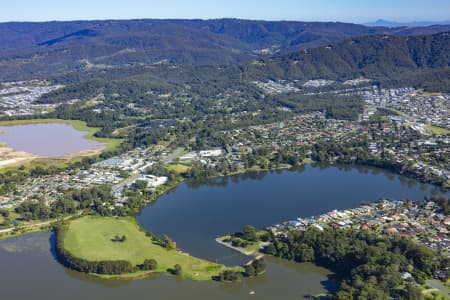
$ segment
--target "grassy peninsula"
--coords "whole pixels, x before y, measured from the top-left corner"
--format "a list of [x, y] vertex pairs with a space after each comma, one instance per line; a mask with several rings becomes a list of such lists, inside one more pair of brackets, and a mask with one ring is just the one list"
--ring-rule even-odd
[[[143, 231], [132, 217], [123, 218], [86, 216], [72, 221], [65, 225], [62, 233], [64, 250], [68, 252], [75, 257], [81, 259], [88, 261], [125, 261], [131, 263], [134, 267], [142, 264], [145, 260], [154, 259], [157, 263], [157, 268], [150, 271], [137, 270], [134, 272], [115, 275], [93, 274], [102, 277], [110, 278], [119, 277], [135, 277], [142, 276], [151, 272], [167, 272], [173, 269], [175, 265], [181, 266], [181, 275], [182, 277], [200, 281], [209, 280], [214, 276], [218, 276], [222, 271], [226, 269], [224, 265], [217, 264], [201, 259], [193, 257], [185, 253], [180, 252], [174, 249], [166, 249], [157, 243], [147, 234]], [[125, 237], [124, 241], [114, 241], [115, 237]]]

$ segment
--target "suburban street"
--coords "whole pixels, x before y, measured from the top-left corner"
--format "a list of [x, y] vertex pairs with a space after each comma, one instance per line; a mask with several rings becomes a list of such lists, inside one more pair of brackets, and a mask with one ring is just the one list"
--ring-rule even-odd
[[450, 293], [439, 281], [435, 280], [429, 280], [428, 282], [427, 280], [427, 285], [431, 286], [432, 288], [437, 289], [443, 292], [444, 293], [450, 298]]

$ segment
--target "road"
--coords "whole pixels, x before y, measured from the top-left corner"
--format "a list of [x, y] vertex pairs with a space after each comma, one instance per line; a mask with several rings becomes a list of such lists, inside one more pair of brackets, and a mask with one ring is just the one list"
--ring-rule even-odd
[[[34, 228], [44, 227], [52, 224], [61, 221], [60, 219], [54, 219], [52, 220], [46, 221], [44, 222], [27, 225], [22, 226], [18, 227], [14, 227], [6, 229], [0, 230], [0, 234], [2, 234], [14, 231], [15, 230], [31, 229]], [[82, 214], [81, 213], [81, 212], [64, 218], [61, 220], [66, 220], [77, 217]]]
[[226, 247], [238, 252], [247, 256], [251, 256], [255, 254], [255, 251], [253, 250], [247, 250], [241, 247], [236, 247], [231, 245], [231, 243], [227, 243], [222, 241], [220, 238], [216, 238], [215, 241], [220, 244]]
[[428, 280], [427, 283], [427, 285], [435, 289], [437, 289], [443, 292], [444, 293], [450, 298], [450, 293], [443, 284], [436, 280]]
[[164, 161], [165, 164], [169, 164], [173, 162], [174, 159], [181, 155], [181, 153], [185, 150], [182, 148], [177, 148], [177, 149], [167, 156]]
[[117, 184], [113, 186], [111, 191], [113, 194], [117, 191], [122, 191], [124, 187], [130, 185], [136, 181], [141, 175], [139, 172], [138, 174], [134, 174], [126, 179]]

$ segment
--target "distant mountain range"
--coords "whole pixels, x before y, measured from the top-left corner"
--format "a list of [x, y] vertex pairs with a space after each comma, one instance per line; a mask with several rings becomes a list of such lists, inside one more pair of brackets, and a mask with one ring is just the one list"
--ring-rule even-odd
[[260, 74], [280, 79], [298, 79], [302, 80], [322, 78], [337, 80], [349, 79], [361, 76], [380, 79], [387, 78], [396, 78], [400, 75], [423, 70], [448, 70], [450, 66], [450, 33], [446, 32], [432, 35], [412, 36], [405, 37], [401, 36], [375, 35], [351, 38], [328, 45], [295, 52], [277, 57], [262, 58], [257, 61], [248, 63], [246, 69], [251, 70], [250, 74]]
[[450, 24], [450, 20], [442, 21], [424, 21], [402, 22], [398, 22], [381, 19], [378, 19], [378, 20], [374, 22], [365, 23], [362, 25], [368, 26], [372, 26], [376, 27], [377, 26], [393, 28], [394, 27], [421, 27], [437, 25], [448, 25]]
[[166, 64], [138, 66], [120, 66], [108, 69], [93, 68], [56, 77], [56, 81], [67, 86], [40, 99], [45, 103], [53, 103], [71, 99], [89, 99], [106, 91], [117, 94], [142, 93], [151, 90], [164, 94], [182, 90], [188, 85], [190, 91], [202, 98], [214, 97], [218, 94], [236, 90], [253, 96], [258, 94], [254, 82], [258, 81], [262, 82], [283, 80], [304, 82], [311, 79], [328, 79], [340, 82], [361, 77], [371, 79], [374, 84], [380, 83], [384, 86], [413, 86], [417, 88], [425, 88], [430, 91], [450, 92], [450, 42], [449, 33], [408, 37], [400, 36], [375, 35], [351, 38], [325, 46], [302, 50], [282, 55], [260, 58], [244, 63], [223, 66], [211, 65], [178, 65]]
[[111, 68], [120, 66], [145, 65], [158, 63], [215, 65], [220, 64], [225, 65], [245, 62], [263, 57], [293, 53], [303, 50], [324, 46], [354, 37], [372, 35], [415, 36], [450, 31], [450, 25], [439, 25], [424, 27], [402, 27], [398, 28], [372, 27], [354, 24], [329, 22], [258, 21], [231, 19], [201, 20], [149, 20], [123, 20], [48, 22], [37, 23], [23, 22], [0, 23], [0, 80], [9, 80], [35, 78], [45, 78], [63, 72], [96, 68]]

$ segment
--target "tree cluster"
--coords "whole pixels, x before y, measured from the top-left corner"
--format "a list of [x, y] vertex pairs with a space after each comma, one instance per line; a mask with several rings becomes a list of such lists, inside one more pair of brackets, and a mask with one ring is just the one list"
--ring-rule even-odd
[[215, 280], [220, 281], [234, 282], [238, 282], [241, 281], [243, 276], [242, 273], [242, 272], [231, 270], [223, 270], [216, 278], [212, 278]]
[[56, 241], [55, 250], [56, 256], [59, 262], [65, 266], [69, 268], [77, 271], [86, 273], [107, 274], [113, 275], [120, 274], [131, 273], [136, 271], [137, 267], [133, 266], [129, 261], [120, 260], [108, 261], [89, 261], [84, 259], [78, 258], [74, 256], [64, 248], [64, 229], [61, 225], [56, 228]]
[[259, 258], [261, 259], [256, 259], [252, 260], [249, 264], [245, 265], [245, 276], [250, 277], [256, 276], [266, 271], [266, 266], [267, 268], [264, 258]]
[[288, 233], [286, 237], [273, 238], [264, 251], [268, 254], [299, 262], [311, 262], [328, 268], [340, 275], [340, 290], [332, 299], [387, 299], [394, 295], [403, 295], [407, 293], [400, 286], [405, 283], [401, 276], [405, 272], [412, 274], [415, 282], [422, 284], [438, 270], [444, 267], [446, 262], [430, 249], [406, 239], [380, 236], [378, 234], [347, 230], [329, 229], [323, 231], [313, 228], [304, 231], [293, 231]]
[[153, 270], [157, 269], [158, 265], [157, 261], [154, 259], [148, 259], [144, 260], [143, 264], [137, 266], [141, 270]]

